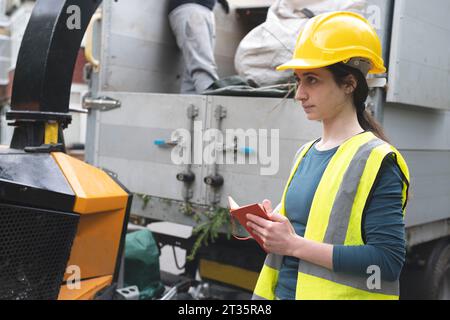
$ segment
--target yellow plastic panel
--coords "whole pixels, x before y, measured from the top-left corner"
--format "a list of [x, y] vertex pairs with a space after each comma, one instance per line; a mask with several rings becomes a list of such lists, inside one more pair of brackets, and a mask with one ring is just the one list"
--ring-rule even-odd
[[[74, 191], [76, 199], [73, 211], [80, 214], [80, 219], [77, 231], [72, 247], [69, 261], [67, 265], [80, 267], [81, 279], [89, 279], [114, 274], [123, 228], [128, 198], [128, 194], [107, 174], [101, 170], [63, 153], [53, 153], [52, 155]], [[66, 273], [64, 279], [66, 279], [71, 275]]]
[[88, 214], [125, 208], [128, 200], [128, 194], [110, 177], [103, 171], [79, 160], [62, 153], [52, 153], [52, 155], [60, 167], [62, 171], [72, 188], [76, 196], [75, 206], [73, 211], [82, 214]]
[[249, 291], [253, 291], [257, 281], [258, 277], [258, 273], [241, 268], [229, 265], [222, 264], [208, 260], [200, 259], [200, 276], [213, 280], [225, 283], [249, 290]]
[[[125, 209], [108, 212], [86, 215], [81, 215], [77, 233], [73, 243], [69, 261], [67, 266], [79, 266], [82, 279], [114, 274], [123, 226], [123, 222], [125, 214]], [[71, 275], [65, 273], [65, 280]]]

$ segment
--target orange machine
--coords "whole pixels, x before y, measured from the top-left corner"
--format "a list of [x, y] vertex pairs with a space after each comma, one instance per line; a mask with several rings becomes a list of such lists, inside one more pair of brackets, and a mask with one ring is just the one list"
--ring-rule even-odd
[[[65, 154], [63, 130], [72, 122], [68, 110], [73, 70], [82, 38], [92, 15], [100, 4], [100, 0], [83, 1], [69, 0], [38, 0], [36, 4], [22, 42], [15, 73], [11, 102], [11, 110], [6, 117], [15, 128], [10, 146], [0, 148], [0, 299], [113, 299], [118, 280], [132, 195], [108, 173]], [[76, 6], [79, 10], [71, 10]]]

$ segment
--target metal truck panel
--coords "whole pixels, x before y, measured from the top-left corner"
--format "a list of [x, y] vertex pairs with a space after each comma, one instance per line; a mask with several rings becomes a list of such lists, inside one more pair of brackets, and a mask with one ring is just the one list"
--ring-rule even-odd
[[[220, 191], [221, 199], [220, 204], [226, 208], [226, 196], [231, 193], [239, 202], [260, 201], [265, 198], [273, 199], [274, 202], [279, 200], [295, 154], [300, 146], [320, 135], [320, 127], [318, 123], [308, 121], [298, 103], [291, 100], [254, 98], [190, 96], [103, 92], [102, 94], [121, 101], [121, 108], [103, 112], [95, 111], [98, 141], [94, 158], [88, 157], [94, 164], [116, 173], [123, 183], [134, 192], [175, 200], [182, 200], [183, 184], [175, 179], [177, 173], [181, 172], [185, 166], [174, 164], [171, 159], [172, 148], [164, 148], [153, 145], [154, 141], [163, 139], [169, 140], [173, 132], [181, 127], [189, 131], [190, 124], [187, 114], [187, 109], [191, 104], [199, 107], [199, 114], [195, 121], [200, 121], [203, 135], [208, 129], [217, 128], [214, 116], [216, 107], [221, 104], [227, 111], [227, 115], [222, 121], [221, 131], [225, 134], [227, 129], [257, 129], [257, 143], [265, 142], [266, 133], [271, 134], [270, 130], [279, 128], [280, 148], [283, 152], [279, 158], [270, 155], [270, 141], [268, 141], [268, 154], [276, 164], [249, 164], [248, 157], [245, 165], [227, 164], [219, 165], [218, 172], [225, 178], [225, 185]], [[203, 158], [202, 163], [194, 163], [191, 168], [196, 177], [192, 188], [194, 192], [193, 203], [206, 205], [210, 203], [209, 187], [204, 184], [204, 178], [212, 172], [214, 165], [207, 164]], [[261, 168], [276, 167], [276, 173], [261, 177]], [[204, 140], [202, 152], [209, 143]], [[259, 131], [266, 128], [267, 132]]]
[[401, 149], [424, 150], [440, 150], [450, 152], [450, 111], [422, 108], [416, 106], [386, 103], [384, 107], [384, 118], [383, 125], [388, 135], [396, 146]]
[[[245, 145], [252, 148], [253, 152], [244, 160], [247, 165], [234, 163], [228, 164], [222, 164], [218, 166], [219, 174], [223, 176], [225, 181], [220, 193], [220, 206], [228, 207], [227, 196], [231, 195], [240, 204], [259, 202], [266, 198], [272, 200], [275, 206], [281, 199], [281, 195], [290, 171], [294, 155], [303, 144], [320, 136], [321, 128], [318, 122], [309, 121], [299, 103], [291, 99], [277, 99], [212, 96], [211, 106], [213, 110], [219, 106], [225, 107], [226, 117], [222, 119], [220, 126], [221, 131], [225, 135], [227, 130], [243, 129], [245, 132], [249, 129], [255, 132], [258, 144], [256, 146]], [[276, 130], [274, 134], [279, 136], [279, 156], [271, 155], [271, 144], [272, 130]], [[270, 156], [272, 163], [263, 164], [261, 160], [262, 155]], [[210, 123], [210, 128], [217, 128], [217, 120], [211, 116]], [[260, 147], [261, 143], [267, 144], [267, 152], [262, 151]], [[207, 199], [210, 199], [211, 188], [207, 187]], [[208, 175], [214, 170], [213, 166], [208, 166]], [[257, 164], [250, 164], [250, 160], [257, 162]]]
[[[172, 33], [167, 15], [169, 0], [150, 1], [146, 0], [129, 0], [125, 2], [105, 1], [103, 5], [103, 11], [101, 29], [101, 62], [99, 91], [136, 92], [150, 92], [173, 93], [179, 92], [180, 80], [183, 69], [182, 55], [176, 44], [175, 39]], [[247, 31], [245, 24], [240, 23], [232, 11], [228, 16], [224, 13], [220, 5], [217, 5], [215, 10], [216, 22], [216, 44], [215, 53], [219, 74], [223, 76], [235, 74], [234, 63], [234, 54], [239, 43]]]
[[[151, 91], [156, 88], [169, 92], [175, 92], [176, 81], [168, 75], [177, 75], [180, 60], [173, 61], [167, 69], [164, 63], [179, 55], [167, 24], [161, 22], [167, 18], [157, 10], [160, 21], [150, 21], [138, 6], [107, 2], [104, 6], [104, 18], [102, 32], [102, 58], [100, 77], [108, 86], [108, 92], [100, 92], [96, 96], [107, 95], [122, 101], [122, 108], [106, 112], [91, 111], [89, 117], [87, 153], [89, 160], [119, 174], [120, 179], [134, 192], [154, 196], [147, 207], [142, 199], [136, 198], [132, 210], [137, 215], [190, 225], [196, 224], [190, 217], [181, 213], [183, 185], [174, 178], [184, 167], [171, 164], [169, 151], [151, 146], [152, 140], [165, 136], [177, 128], [187, 128], [186, 108], [189, 101], [197, 101], [202, 110], [199, 118], [203, 123], [203, 129], [218, 128], [224, 133], [226, 129], [270, 129], [280, 129], [280, 155], [277, 175], [261, 176], [262, 164], [245, 164], [194, 165], [192, 169], [196, 175], [192, 204], [207, 205], [216, 199], [221, 207], [227, 207], [226, 196], [231, 195], [240, 204], [260, 201], [265, 198], [271, 199], [274, 205], [279, 201], [296, 151], [303, 143], [321, 137], [320, 123], [308, 121], [302, 109], [293, 100], [241, 97], [200, 97], [125, 92], [130, 91]], [[450, 111], [433, 109], [440, 104], [432, 99], [448, 99], [442, 86], [447, 85], [440, 77], [427, 78], [421, 67], [428, 66], [430, 70], [437, 67], [436, 61], [441, 62], [440, 68], [447, 74], [449, 65], [440, 54], [448, 49], [438, 37], [447, 23], [442, 17], [448, 5], [443, 1], [435, 0], [436, 5], [422, 3], [416, 0], [400, 1], [393, 2], [388, 0], [370, 0], [365, 15], [374, 25], [384, 45], [384, 56], [387, 63], [390, 56], [388, 102], [384, 101], [384, 88], [378, 88], [370, 101], [374, 103], [375, 114], [382, 122], [388, 137], [404, 156], [411, 171], [411, 195], [406, 212], [406, 224], [415, 242], [422, 241], [420, 226], [429, 225], [431, 230], [449, 217], [450, 173]], [[226, 22], [219, 6], [216, 10], [219, 39], [216, 56], [223, 71], [224, 61], [234, 54], [234, 40], [230, 42], [226, 35], [234, 39], [243, 36], [241, 28]], [[216, 191], [204, 183], [203, 178], [214, 173], [224, 176], [224, 185]], [[215, 113], [219, 106], [226, 110], [226, 115], [219, 123]], [[415, 41], [422, 33], [431, 35]], [[125, 15], [119, 6], [127, 7]], [[439, 237], [446, 231], [440, 227]], [[394, 28], [391, 40], [392, 15]], [[149, 9], [153, 4], [146, 3], [145, 8]], [[166, 52], [162, 60], [159, 51]], [[404, 71], [404, 65], [408, 65], [409, 70]], [[393, 101], [393, 93], [399, 94]], [[264, 133], [258, 132], [259, 139]], [[166, 46], [172, 46], [168, 52]], [[163, 199], [172, 199], [166, 203]]]
[[[206, 97], [199, 96], [166, 95], [105, 92], [101, 94], [121, 101], [121, 107], [116, 109], [102, 112], [96, 111], [94, 123], [97, 129], [90, 129], [96, 132], [97, 142], [91, 144], [89, 150], [96, 149], [94, 157], [87, 158], [96, 165], [115, 173], [127, 187], [135, 193], [149, 194], [158, 197], [177, 200], [183, 200], [183, 183], [176, 179], [176, 175], [185, 170], [186, 165], [177, 165], [172, 162], [171, 155], [173, 148], [179, 150], [179, 146], [168, 146], [156, 145], [155, 142], [169, 141], [174, 131], [178, 129], [191, 130], [191, 121], [188, 116], [188, 108], [192, 105], [198, 108], [198, 115], [195, 120], [201, 122], [205, 128], [206, 110]], [[204, 204], [202, 173], [203, 168], [200, 164], [191, 168], [196, 177], [192, 185], [193, 196], [191, 200], [193, 203]]]
[[172, 86], [168, 87], [151, 81], [147, 75], [156, 72], [160, 75], [152, 78], [164, 78], [168, 74], [179, 74], [181, 58], [169, 26], [167, 16], [168, 0], [155, 1], [131, 0], [126, 2], [104, 1], [102, 7], [101, 42], [101, 58], [100, 83], [99, 90], [112, 91], [151, 92], [177, 92], [179, 85], [179, 80], [174, 79]]
[[440, 109], [450, 110], [450, 98], [448, 94], [448, 89], [450, 85], [450, 69], [449, 58], [450, 42], [445, 40], [450, 32], [450, 21], [448, 17], [450, 10], [450, 3], [445, 0], [435, 0], [426, 2], [418, 0], [396, 0], [395, 4], [390, 56], [389, 75], [389, 88], [387, 96], [387, 101]]
[[391, 141], [400, 151], [405, 158], [411, 173], [411, 195], [406, 214], [406, 225], [409, 227], [449, 218], [450, 198], [450, 112], [448, 111], [416, 107], [417, 106], [386, 103], [384, 109], [384, 128]]
[[450, 198], [450, 152], [430, 151], [401, 151], [405, 158], [412, 173], [410, 191], [410, 200], [408, 206], [405, 220], [408, 227], [449, 218]]

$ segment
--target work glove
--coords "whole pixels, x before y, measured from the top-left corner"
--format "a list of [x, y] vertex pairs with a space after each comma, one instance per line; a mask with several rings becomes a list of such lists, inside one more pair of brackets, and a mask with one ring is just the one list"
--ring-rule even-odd
[[226, 13], [227, 14], [229, 14], [230, 10], [230, 8], [229, 4], [227, 0], [218, 0], [218, 2], [219, 2]]

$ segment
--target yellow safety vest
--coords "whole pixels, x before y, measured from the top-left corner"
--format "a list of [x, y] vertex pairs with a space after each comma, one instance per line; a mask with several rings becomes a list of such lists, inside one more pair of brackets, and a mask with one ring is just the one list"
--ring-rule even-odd
[[[371, 132], [366, 132], [349, 139], [340, 146], [330, 161], [316, 190], [311, 207], [304, 237], [311, 240], [327, 244], [353, 246], [364, 245], [362, 234], [362, 219], [365, 206], [370, 199], [372, 190], [384, 159], [389, 156], [393, 157], [400, 169], [403, 176], [403, 215], [405, 210], [409, 185], [409, 170], [403, 157], [393, 146], [378, 138]], [[381, 280], [381, 285], [374, 289], [369, 289], [367, 284], [370, 273], [365, 277], [338, 273], [302, 260], [300, 260], [299, 265], [296, 292], [296, 299], [303, 300], [320, 300], [353, 299], [360, 300], [399, 299], [399, 281], [390, 282]], [[268, 254], [254, 290], [253, 299], [264, 299], [271, 300], [275, 299], [275, 289], [277, 284], [279, 271], [282, 265], [283, 256]], [[312, 141], [303, 146], [298, 153], [298, 157], [289, 178], [282, 197], [280, 213], [285, 215], [285, 202], [287, 191], [296, 171], [305, 155], [316, 141]]]

